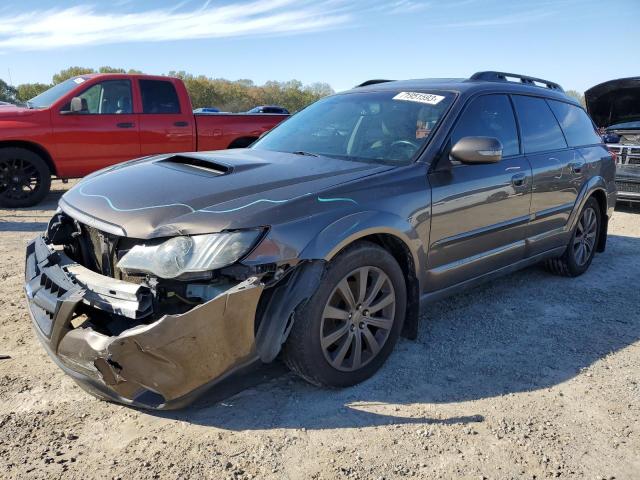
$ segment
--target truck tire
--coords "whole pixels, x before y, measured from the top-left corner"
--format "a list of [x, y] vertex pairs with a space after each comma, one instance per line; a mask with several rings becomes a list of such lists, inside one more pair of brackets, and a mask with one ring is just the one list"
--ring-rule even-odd
[[0, 148], [0, 206], [12, 208], [27, 207], [32, 206], [40, 202], [49, 193], [51, 182], [51, 172], [48, 165], [41, 156], [27, 149], [16, 147]]
[[362, 382], [376, 372], [391, 353], [402, 329], [406, 311], [406, 285], [402, 270], [392, 255], [378, 245], [368, 242], [358, 242], [339, 255], [329, 264], [316, 292], [299, 311], [295, 311], [293, 327], [283, 349], [283, 359], [291, 370], [312, 384], [337, 388], [350, 386]]
[[575, 277], [584, 273], [589, 267], [592, 261], [599, 243], [600, 227], [602, 219], [599, 204], [595, 198], [590, 197], [585, 204], [581, 212], [564, 254], [557, 258], [550, 259], [545, 262], [545, 266], [548, 271], [557, 275], [569, 277]]

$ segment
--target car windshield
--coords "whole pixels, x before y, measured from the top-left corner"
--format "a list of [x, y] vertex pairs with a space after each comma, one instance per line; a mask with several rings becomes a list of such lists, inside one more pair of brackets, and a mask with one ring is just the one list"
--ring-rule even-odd
[[318, 101], [287, 120], [255, 143], [251, 148], [258, 149], [343, 158], [364, 161], [404, 164], [411, 162], [416, 154], [428, 140], [453, 100], [454, 94], [446, 92], [408, 91], [379, 91], [375, 92], [354, 92], [332, 96]]
[[26, 102], [29, 108], [48, 108], [57, 100], [65, 95], [80, 84], [81, 84], [87, 79], [83, 77], [76, 77], [57, 84], [35, 97]]

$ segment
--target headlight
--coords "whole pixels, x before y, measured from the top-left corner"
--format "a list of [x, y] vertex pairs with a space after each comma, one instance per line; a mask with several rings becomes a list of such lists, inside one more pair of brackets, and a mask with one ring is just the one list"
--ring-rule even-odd
[[249, 251], [261, 233], [258, 229], [242, 231], [202, 235], [175, 237], [157, 245], [136, 245], [123, 256], [117, 264], [120, 269], [129, 272], [143, 272], [150, 273], [162, 278], [175, 278], [185, 273], [203, 272], [217, 269], [234, 263]]

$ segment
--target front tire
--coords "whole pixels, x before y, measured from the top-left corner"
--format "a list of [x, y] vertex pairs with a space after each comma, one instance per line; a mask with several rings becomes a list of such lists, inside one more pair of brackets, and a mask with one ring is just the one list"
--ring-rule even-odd
[[400, 334], [406, 311], [406, 286], [403, 273], [397, 262], [386, 250], [371, 242], [361, 242], [349, 248], [339, 255], [330, 263], [317, 291], [300, 310], [296, 311], [293, 327], [283, 349], [283, 358], [289, 368], [307, 381], [318, 386], [345, 387], [360, 383], [375, 373], [390, 354]]
[[602, 219], [599, 205], [595, 198], [590, 197], [585, 204], [581, 212], [568, 245], [563, 255], [557, 258], [547, 260], [545, 264], [546, 268], [551, 272], [558, 275], [570, 277], [575, 277], [580, 275], [587, 271], [594, 257], [599, 240]]
[[50, 190], [51, 180], [51, 172], [46, 162], [37, 154], [27, 149], [16, 147], [0, 149], [0, 206], [12, 208], [28, 207], [35, 205], [44, 199]]

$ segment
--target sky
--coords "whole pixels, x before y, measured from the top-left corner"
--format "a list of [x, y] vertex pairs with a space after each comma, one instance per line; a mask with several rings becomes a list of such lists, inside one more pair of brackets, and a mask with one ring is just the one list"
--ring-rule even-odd
[[640, 56], [637, 51], [637, 34], [640, 17], [640, 0], [542, 0], [536, 1], [468, 0], [432, 1], [404, 0], [249, 0], [245, 1], [189, 0], [179, 2], [167, 0], [119, 0], [84, 2], [65, 0], [3, 0], [0, 4], [0, 78], [15, 85], [28, 82], [50, 82], [53, 74], [69, 66], [134, 68], [152, 74], [182, 71], [218, 78], [250, 79], [260, 85], [268, 80], [299, 80], [304, 83], [327, 82], [338, 92], [370, 78], [404, 79], [411, 78], [467, 77], [480, 70], [497, 70], [539, 77], [560, 83], [566, 89], [584, 90], [608, 79], [640, 75]]

